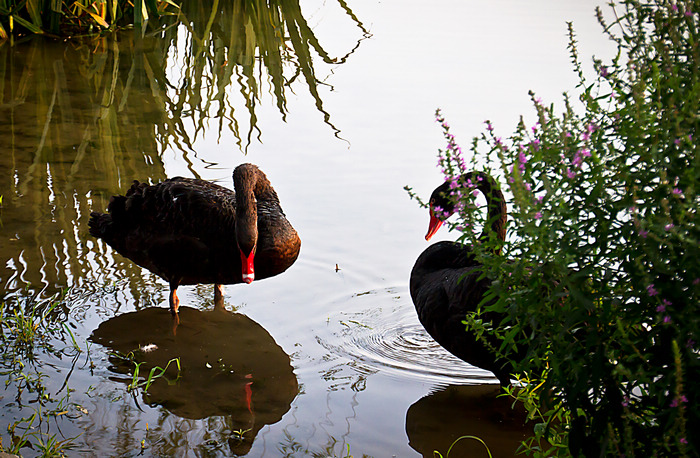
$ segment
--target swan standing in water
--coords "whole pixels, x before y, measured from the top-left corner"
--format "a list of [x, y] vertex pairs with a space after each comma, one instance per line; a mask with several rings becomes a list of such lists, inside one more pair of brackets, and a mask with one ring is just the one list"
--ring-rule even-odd
[[215, 303], [223, 302], [223, 284], [247, 283], [282, 273], [294, 263], [299, 253], [301, 242], [297, 233], [286, 218], [277, 195], [264, 173], [254, 164], [241, 164], [233, 172], [234, 191], [203, 180], [178, 177], [153, 185], [135, 182], [124, 196], [111, 197], [107, 214], [92, 212], [89, 223], [90, 234], [103, 240], [120, 254], [165, 279], [170, 285], [169, 304], [172, 313], [176, 315], [179, 305], [176, 289], [180, 285], [215, 283]]

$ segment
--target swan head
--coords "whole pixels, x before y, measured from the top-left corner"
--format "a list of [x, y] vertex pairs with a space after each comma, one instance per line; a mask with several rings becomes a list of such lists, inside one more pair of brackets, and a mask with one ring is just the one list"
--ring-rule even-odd
[[428, 231], [425, 237], [428, 241], [439, 229], [445, 220], [451, 216], [455, 211], [455, 207], [453, 202], [450, 198], [449, 182], [446, 182], [435, 189], [432, 194], [429, 201], [429, 210], [430, 218]]

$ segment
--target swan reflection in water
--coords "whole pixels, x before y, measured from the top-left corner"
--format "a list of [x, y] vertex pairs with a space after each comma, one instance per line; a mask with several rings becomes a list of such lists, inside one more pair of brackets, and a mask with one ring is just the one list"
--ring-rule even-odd
[[[507, 397], [497, 397], [501, 392], [500, 387], [496, 385], [453, 386], [442, 388], [420, 399], [410, 406], [406, 414], [405, 426], [410, 446], [424, 457], [433, 457], [436, 450], [444, 456], [454, 441], [463, 436], [475, 436], [484, 441], [494, 457], [502, 457], [515, 456], [520, 443], [532, 434], [532, 424], [526, 424], [526, 413], [519, 403], [515, 409], [512, 408], [513, 400]], [[450, 455], [463, 457], [487, 457], [488, 454], [483, 444], [473, 439], [461, 439], [453, 448]]]
[[[145, 377], [154, 366], [165, 367], [171, 359], [179, 357], [181, 370], [178, 378], [176, 365], [171, 364], [164, 377], [155, 381], [141, 397], [148, 406], [161, 406], [178, 417], [196, 420], [217, 416], [225, 416], [229, 432], [228, 445], [232, 453], [239, 455], [249, 451], [258, 432], [263, 426], [277, 423], [289, 409], [299, 390], [290, 358], [263, 327], [244, 315], [227, 311], [218, 305], [213, 311], [204, 311], [182, 306], [180, 310], [180, 320], [171, 319], [167, 309], [155, 307], [123, 314], [101, 323], [91, 336], [92, 341], [122, 355], [133, 351], [136, 363], [143, 363], [138, 372]], [[129, 376], [115, 379], [130, 384], [134, 368], [133, 362], [110, 355], [110, 371]]]

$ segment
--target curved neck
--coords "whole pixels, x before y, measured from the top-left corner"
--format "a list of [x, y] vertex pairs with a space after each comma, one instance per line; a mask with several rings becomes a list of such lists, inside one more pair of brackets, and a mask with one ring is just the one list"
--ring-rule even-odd
[[[499, 240], [504, 241], [506, 234], [507, 210], [504, 196], [495, 180], [488, 174], [481, 172], [470, 172], [462, 176], [469, 180], [476, 186], [476, 188], [484, 194], [487, 204], [487, 222], [480, 236], [480, 239], [488, 238], [491, 231], [496, 234]], [[490, 227], [489, 229], [488, 222], [490, 222]]]
[[253, 251], [258, 239], [257, 222], [257, 200], [277, 200], [276, 194], [266, 176], [253, 164], [241, 164], [233, 172], [234, 189], [236, 194], [236, 237], [240, 250], [247, 256]]

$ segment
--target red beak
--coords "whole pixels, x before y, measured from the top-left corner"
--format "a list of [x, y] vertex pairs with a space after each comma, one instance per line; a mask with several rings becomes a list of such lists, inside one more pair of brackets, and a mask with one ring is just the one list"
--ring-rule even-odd
[[241, 261], [242, 279], [245, 283], [249, 284], [253, 281], [255, 277], [254, 272], [254, 261], [255, 247], [247, 257], [240, 249]]
[[443, 221], [437, 218], [434, 214], [432, 206], [430, 208], [430, 219], [428, 231], [425, 237], [426, 241], [428, 240], [436, 233], [443, 223]]

